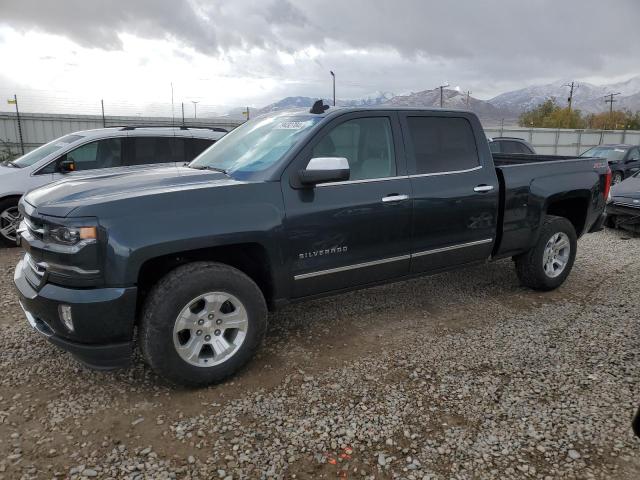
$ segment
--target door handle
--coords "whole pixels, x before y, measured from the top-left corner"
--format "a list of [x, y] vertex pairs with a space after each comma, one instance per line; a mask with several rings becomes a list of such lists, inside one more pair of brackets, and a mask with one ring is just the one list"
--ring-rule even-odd
[[474, 186], [474, 191], [477, 192], [485, 193], [493, 190], [494, 188], [494, 186], [490, 185], [479, 185], [475, 187]]
[[408, 200], [409, 196], [404, 194], [400, 195], [401, 194], [391, 194], [382, 198], [382, 202], [384, 203], [393, 202], [398, 202]]

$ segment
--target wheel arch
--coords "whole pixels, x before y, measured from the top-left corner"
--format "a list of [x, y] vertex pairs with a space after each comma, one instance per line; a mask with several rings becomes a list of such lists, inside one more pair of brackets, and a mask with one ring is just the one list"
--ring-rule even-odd
[[564, 195], [552, 197], [547, 201], [545, 211], [545, 216], [554, 216], [563, 217], [570, 221], [574, 227], [577, 236], [580, 237], [584, 232], [586, 225], [589, 206], [589, 191], [581, 192], [577, 191], [569, 195]]
[[247, 242], [216, 246], [192, 250], [180, 251], [151, 258], [143, 262], [138, 272], [137, 280], [138, 294], [137, 309], [139, 313], [152, 286], [161, 278], [174, 269], [182, 265], [198, 261], [209, 261], [218, 262], [238, 269], [251, 278], [258, 286], [262, 292], [269, 308], [273, 309], [273, 300], [275, 296], [275, 280], [273, 274], [272, 262], [265, 247], [259, 243]]

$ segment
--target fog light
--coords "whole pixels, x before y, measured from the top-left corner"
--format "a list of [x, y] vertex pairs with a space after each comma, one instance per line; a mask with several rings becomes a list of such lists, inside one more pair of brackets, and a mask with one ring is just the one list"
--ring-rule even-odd
[[74, 327], [73, 323], [71, 305], [62, 304], [58, 306], [59, 316], [61, 321], [69, 331], [74, 331]]

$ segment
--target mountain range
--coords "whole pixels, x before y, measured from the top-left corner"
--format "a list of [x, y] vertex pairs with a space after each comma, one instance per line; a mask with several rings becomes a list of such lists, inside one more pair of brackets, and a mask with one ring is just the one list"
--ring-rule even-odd
[[[531, 86], [503, 93], [487, 100], [479, 99], [456, 90], [443, 89], [443, 104], [445, 108], [471, 109], [488, 125], [497, 124], [503, 121], [507, 124], [514, 124], [522, 112], [533, 108], [548, 99], [553, 98], [561, 105], [566, 105], [569, 92], [568, 81], [561, 80], [548, 84]], [[621, 93], [615, 97], [614, 109], [640, 110], [640, 75], [625, 81], [606, 85], [596, 85], [585, 82], [577, 82], [578, 87], [574, 89], [573, 106], [585, 113], [598, 113], [608, 109], [604, 96], [609, 93]], [[386, 106], [431, 108], [440, 106], [440, 89], [431, 89], [399, 95], [388, 92], [376, 92], [361, 98], [348, 100], [340, 99], [336, 100], [337, 106]], [[260, 114], [294, 108], [308, 108], [319, 98], [315, 97], [296, 96], [284, 98], [251, 113]], [[333, 103], [328, 99], [323, 99], [328, 106]]]

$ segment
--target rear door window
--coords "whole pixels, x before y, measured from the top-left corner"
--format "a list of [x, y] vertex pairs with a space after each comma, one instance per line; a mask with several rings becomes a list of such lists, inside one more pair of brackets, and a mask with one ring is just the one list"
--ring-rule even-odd
[[501, 153], [501, 142], [495, 141], [491, 141], [493, 142], [489, 142], [490, 151], [493, 153]]
[[186, 140], [189, 147], [187, 150], [187, 157], [186, 161], [190, 161], [197, 157], [201, 153], [215, 143], [215, 141], [210, 139], [198, 138], [188, 138]]
[[459, 117], [408, 116], [407, 121], [409, 129], [409, 150], [414, 160], [416, 174], [430, 174], [461, 171], [474, 168], [480, 165], [473, 129], [468, 120]]
[[185, 138], [175, 137], [164, 137], [142, 136], [140, 137], [130, 137], [130, 148], [127, 157], [127, 165], [146, 165], [177, 162], [185, 162]]

